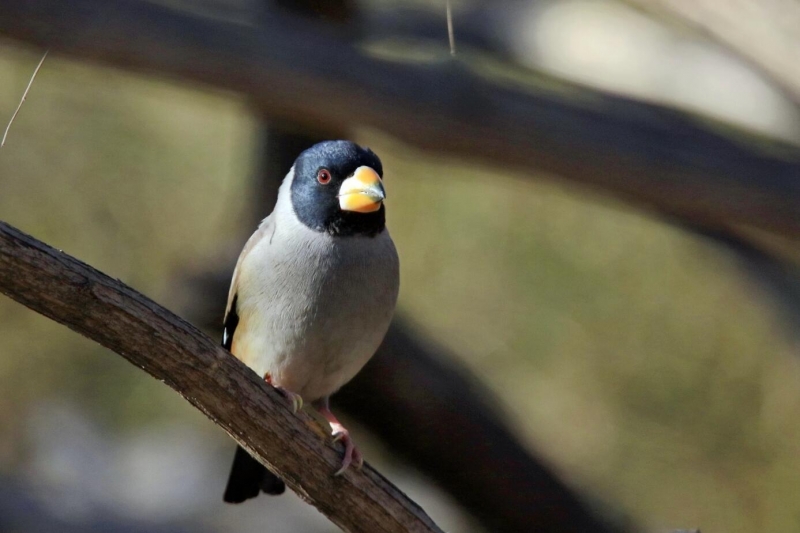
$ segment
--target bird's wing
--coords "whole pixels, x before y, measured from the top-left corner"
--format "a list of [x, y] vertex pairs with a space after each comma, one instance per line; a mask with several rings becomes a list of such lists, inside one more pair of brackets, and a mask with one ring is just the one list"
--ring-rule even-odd
[[[257, 496], [260, 491], [273, 495], [279, 495], [285, 491], [285, 485], [283, 481], [253, 458], [242, 447], [238, 447], [234, 460], [226, 489], [224, 495], [224, 501], [231, 503], [239, 503]], [[241, 266], [245, 258], [263, 238], [270, 238], [274, 232], [274, 218], [272, 214], [260, 224], [258, 228], [246, 243], [238, 259], [233, 275], [225, 314], [222, 344], [225, 349], [231, 350], [234, 333], [239, 322], [236, 303]]]
[[273, 214], [262, 221], [258, 228], [248, 240], [245, 245], [239, 257], [233, 274], [223, 321], [223, 331], [222, 346], [228, 350], [231, 349], [234, 333], [239, 322], [239, 318], [236, 307], [238, 287], [241, 267], [245, 258], [260, 241], [265, 238], [270, 238], [274, 230]]

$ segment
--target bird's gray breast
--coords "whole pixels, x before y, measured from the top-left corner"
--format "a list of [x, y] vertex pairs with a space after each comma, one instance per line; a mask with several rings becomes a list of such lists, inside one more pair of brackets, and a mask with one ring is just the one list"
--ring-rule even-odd
[[387, 230], [374, 237], [357, 236], [337, 238], [289, 223], [283, 229], [279, 222], [272, 236], [262, 240], [242, 265], [242, 275], [248, 278], [245, 292], [238, 295], [239, 331], [245, 326], [242, 337], [234, 339], [243, 354], [235, 354], [261, 375], [270, 374], [274, 384], [300, 394], [309, 401], [330, 395], [355, 375], [374, 353], [383, 338], [393, 315], [399, 287], [399, 268], [397, 254]]

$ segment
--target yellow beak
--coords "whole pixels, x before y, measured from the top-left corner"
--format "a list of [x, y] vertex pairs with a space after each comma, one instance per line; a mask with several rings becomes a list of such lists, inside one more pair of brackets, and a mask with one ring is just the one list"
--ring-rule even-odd
[[376, 171], [367, 166], [360, 166], [353, 175], [342, 182], [338, 195], [340, 207], [343, 211], [349, 211], [363, 213], [373, 212], [379, 210], [386, 195], [382, 182]]

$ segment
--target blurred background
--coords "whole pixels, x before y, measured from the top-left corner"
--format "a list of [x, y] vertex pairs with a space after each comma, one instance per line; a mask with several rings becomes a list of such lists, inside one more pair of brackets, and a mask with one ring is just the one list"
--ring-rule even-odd
[[[516, 440], [602, 514], [652, 532], [695, 526], [709, 532], [797, 531], [800, 526], [800, 375], [796, 322], [782, 299], [732, 247], [671, 225], [608, 197], [566, 185], [552, 176], [533, 176], [414, 150], [382, 132], [354, 127], [348, 134], [380, 155], [386, 170], [389, 226], [402, 258], [400, 314], [405, 329], [476, 379]], [[258, 218], [272, 211], [261, 192], [265, 127], [244, 97], [79, 62], [52, 53], [46, 60], [0, 154], [0, 219], [128, 284], [215, 335], [226, 303], [217, 285], [200, 283], [201, 277], [229, 279], [234, 260]], [[227, 507], [221, 498], [234, 448], [233, 440], [176, 394], [115, 354], [5, 298], [0, 299], [0, 513], [1, 531], [320, 532], [337, 529], [292, 493]], [[657, 103], [793, 144], [800, 142], [800, 116], [796, 102], [752, 60], [737, 55], [695, 27], [634, 5], [611, 1], [453, 2], [457, 43], [464, 58], [490, 54], [510, 69]], [[354, 4], [363, 27], [357, 44], [371, 54], [447, 54], [443, 1], [363, 0]], [[355, 425], [355, 435], [369, 461], [419, 503], [447, 531], [474, 532], [504, 529], [478, 520], [407, 456], [401, 459], [367, 427]], [[11, 117], [42, 51], [0, 40], [0, 123]], [[245, 20], [256, 17], [256, 0], [184, 1], [178, 7]]]

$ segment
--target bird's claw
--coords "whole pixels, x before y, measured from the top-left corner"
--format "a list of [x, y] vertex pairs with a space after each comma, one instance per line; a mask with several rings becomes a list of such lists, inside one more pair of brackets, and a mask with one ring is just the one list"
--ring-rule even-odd
[[302, 397], [298, 394], [287, 390], [282, 388], [277, 388], [281, 393], [285, 395], [291, 404], [292, 412], [296, 413], [303, 408], [303, 401]]
[[340, 468], [333, 475], [338, 476], [344, 472], [352, 465], [359, 469], [363, 467], [363, 456], [359, 449], [355, 446], [348, 430], [339, 421], [331, 411], [328, 405], [328, 399], [327, 397], [317, 401], [312, 404], [327, 421], [330, 425], [332, 433], [332, 439], [334, 443], [341, 442], [344, 444], [345, 448], [344, 454]]
[[264, 377], [266, 382], [274, 387], [282, 394], [288, 399], [291, 404], [292, 413], [296, 413], [303, 408], [303, 401], [302, 397], [298, 394], [290, 391], [282, 387], [274, 385], [271, 374], [267, 373]]
[[352, 465], [359, 470], [363, 467], [363, 455], [353, 442], [348, 430], [339, 424], [332, 424], [333, 435], [333, 442], [342, 442], [345, 447], [344, 455], [340, 469], [335, 472], [333, 476], [339, 476]]

